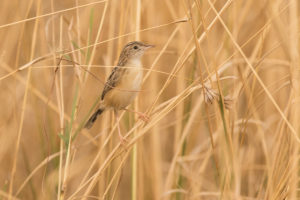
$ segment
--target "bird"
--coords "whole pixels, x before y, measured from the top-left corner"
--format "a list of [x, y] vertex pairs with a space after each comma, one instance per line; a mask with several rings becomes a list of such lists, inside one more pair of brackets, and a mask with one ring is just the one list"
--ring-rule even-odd
[[[101, 96], [100, 104], [98, 108], [90, 117], [86, 123], [84, 127], [88, 129], [92, 127], [96, 120], [98, 116], [102, 114], [106, 110], [113, 110], [118, 123], [119, 121], [118, 111], [123, 110], [130, 111], [136, 113], [145, 121], [149, 119], [143, 113], [131, 110], [126, 108], [134, 99], [137, 95], [140, 89], [142, 84], [143, 72], [141, 59], [145, 52], [149, 49], [154, 47], [154, 45], [150, 45], [139, 41], [133, 41], [126, 44], [123, 48], [120, 54], [117, 65], [113, 69], [105, 83]], [[119, 122], [118, 124], [118, 131], [119, 137], [122, 143], [126, 140], [121, 133]]]

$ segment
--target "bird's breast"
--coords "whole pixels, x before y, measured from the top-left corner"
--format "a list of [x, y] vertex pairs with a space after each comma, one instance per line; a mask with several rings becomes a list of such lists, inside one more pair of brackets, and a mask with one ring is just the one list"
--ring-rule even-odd
[[143, 74], [142, 66], [141, 61], [140, 59], [134, 59], [134, 60], [127, 62], [129, 63], [125, 65], [126, 69], [120, 85], [122, 88], [126, 88], [129, 90], [136, 91], [140, 90]]
[[143, 76], [143, 72], [141, 62], [140, 60], [136, 60], [129, 62], [125, 65], [126, 69], [122, 75], [120, 76], [122, 77], [120, 83], [115, 87], [117, 88], [113, 89], [108, 93], [106, 95], [104, 99], [104, 102], [106, 106], [115, 108], [120, 109], [122, 109], [126, 107], [131, 103], [138, 93], [141, 87], [142, 80]]

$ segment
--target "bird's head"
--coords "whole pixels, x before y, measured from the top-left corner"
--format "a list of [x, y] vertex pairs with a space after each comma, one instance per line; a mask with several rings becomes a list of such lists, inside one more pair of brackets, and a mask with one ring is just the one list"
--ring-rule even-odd
[[127, 56], [129, 60], [130, 59], [133, 59], [140, 58], [145, 52], [147, 50], [154, 47], [153, 45], [149, 45], [142, 42], [136, 41], [132, 41], [134, 42], [130, 42], [124, 46], [124, 47], [121, 54], [123, 56]]

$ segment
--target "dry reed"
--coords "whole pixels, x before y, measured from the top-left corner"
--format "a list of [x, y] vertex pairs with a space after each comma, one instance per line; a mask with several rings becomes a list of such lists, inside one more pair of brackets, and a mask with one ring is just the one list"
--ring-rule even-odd
[[[188, 200], [235, 199], [247, 200], [274, 199], [299, 199], [299, 121], [300, 117], [299, 62], [299, 2], [294, 0], [252, 1], [230, 0], [164, 0], [73, 0], [58, 1], [35, 0], [1, 2], [0, 35], [0, 85], [1, 89], [0, 146], [0, 199], [56, 199], [60, 200], [91, 199], [164, 199]], [[91, 130], [83, 130], [83, 124], [97, 105], [104, 81], [117, 61], [122, 45], [133, 40], [142, 40], [157, 47], [145, 54], [143, 88], [131, 108], [147, 114], [151, 119], [146, 123], [138, 119], [134, 114], [123, 112], [120, 122], [123, 134], [129, 141], [125, 148], [121, 145], [116, 132], [116, 122], [110, 111], [104, 113]]]

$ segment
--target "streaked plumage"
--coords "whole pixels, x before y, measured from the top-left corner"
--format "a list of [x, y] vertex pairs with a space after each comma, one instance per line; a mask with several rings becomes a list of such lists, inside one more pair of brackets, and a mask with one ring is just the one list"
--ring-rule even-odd
[[100, 115], [104, 110], [109, 109], [119, 110], [124, 109], [133, 101], [137, 94], [140, 89], [142, 81], [143, 73], [142, 67], [141, 58], [145, 51], [153, 46], [145, 44], [141, 42], [133, 41], [124, 46], [119, 57], [118, 63], [116, 67], [112, 71], [105, 84], [101, 97], [102, 102], [96, 112], [92, 115], [84, 127], [90, 128], [96, 120], [98, 115]]

